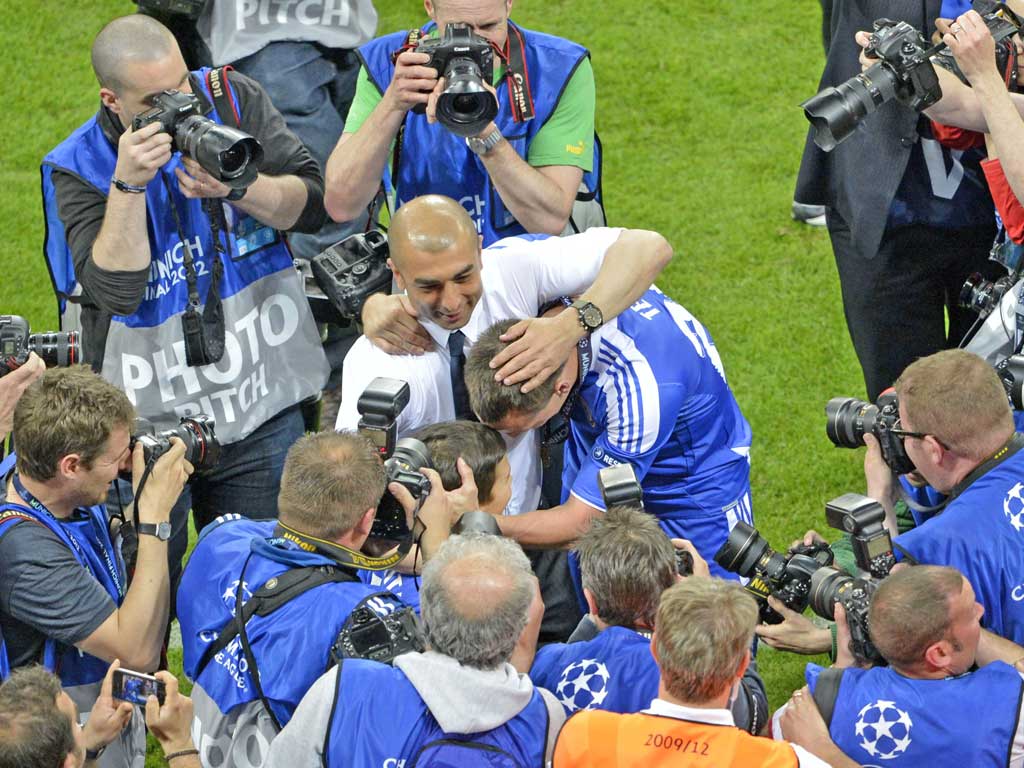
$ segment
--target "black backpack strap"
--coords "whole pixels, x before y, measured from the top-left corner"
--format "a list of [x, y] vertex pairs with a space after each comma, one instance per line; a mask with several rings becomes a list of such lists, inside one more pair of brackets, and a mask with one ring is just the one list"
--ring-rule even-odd
[[[241, 634], [239, 626], [243, 628], [254, 615], [267, 616], [288, 602], [313, 588], [327, 583], [360, 581], [355, 574], [347, 570], [327, 565], [291, 569], [269, 580], [242, 606], [240, 591], [236, 596], [235, 615], [219, 631], [216, 640], [206, 648], [196, 668], [195, 675], [196, 680], [211, 660]], [[244, 568], [239, 580], [239, 588], [244, 581]]]
[[240, 116], [237, 105], [227, 82], [227, 72], [234, 70], [229, 64], [222, 67], [210, 69], [207, 73], [206, 77], [208, 89], [213, 98], [214, 106], [222, 122], [233, 127], [240, 128]]
[[813, 698], [826, 725], [830, 726], [844, 669], [833, 667], [823, 669], [819, 674], [813, 694]]

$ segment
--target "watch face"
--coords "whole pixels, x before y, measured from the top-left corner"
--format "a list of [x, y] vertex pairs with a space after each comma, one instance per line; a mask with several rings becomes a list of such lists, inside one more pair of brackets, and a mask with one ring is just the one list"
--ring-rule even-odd
[[595, 307], [591, 305], [582, 310], [582, 318], [585, 325], [589, 328], [595, 329], [601, 325], [603, 320], [601, 312]]

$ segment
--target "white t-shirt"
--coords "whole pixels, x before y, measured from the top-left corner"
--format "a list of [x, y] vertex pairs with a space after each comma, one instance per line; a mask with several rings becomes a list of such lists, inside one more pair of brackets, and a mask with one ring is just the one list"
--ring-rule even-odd
[[[481, 278], [484, 291], [462, 331], [465, 337], [464, 351], [467, 355], [480, 334], [498, 321], [535, 317], [542, 305], [561, 296], [578, 295], [588, 288], [596, 277], [606, 252], [622, 231], [617, 228], [596, 228], [565, 238], [530, 236], [506, 238], [483, 250]], [[366, 336], [360, 337], [346, 356], [343, 369], [342, 399], [335, 428], [355, 431], [360, 418], [356, 406], [360, 394], [375, 377], [388, 377], [408, 382], [411, 396], [397, 423], [399, 436], [406, 436], [424, 426], [452, 420], [456, 417], [449, 373], [448, 332], [427, 319], [420, 322], [437, 344], [435, 349], [422, 355], [389, 355], [373, 345]], [[511, 440], [506, 436], [514, 490], [505, 514], [515, 514], [536, 509], [540, 494], [541, 474], [538, 434], [534, 430]]]

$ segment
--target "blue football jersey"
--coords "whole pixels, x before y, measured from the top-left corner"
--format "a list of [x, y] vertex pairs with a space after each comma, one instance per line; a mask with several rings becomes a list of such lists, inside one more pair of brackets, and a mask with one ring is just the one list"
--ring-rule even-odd
[[604, 508], [598, 484], [599, 469], [621, 463], [631, 463], [642, 486], [646, 510], [656, 516], [667, 535], [691, 539], [715, 571], [712, 557], [738, 519], [753, 524], [749, 482], [750, 427], [731, 392], [718, 351], [706, 330], [689, 312], [653, 287], [634, 305], [592, 335], [592, 365], [581, 384], [579, 397], [571, 415], [571, 431], [566, 443], [563, 494], [572, 494], [596, 508]]

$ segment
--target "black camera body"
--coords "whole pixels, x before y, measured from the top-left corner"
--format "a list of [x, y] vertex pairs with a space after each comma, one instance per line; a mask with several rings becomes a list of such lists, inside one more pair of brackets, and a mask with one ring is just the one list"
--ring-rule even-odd
[[995, 369], [1006, 391], [1011, 407], [1015, 410], [1024, 410], [1024, 354], [1018, 353], [1005, 358], [996, 365]]
[[363, 603], [351, 613], [331, 650], [332, 660], [337, 664], [348, 658], [365, 659], [390, 664], [396, 657], [405, 653], [424, 651], [426, 644], [412, 608], [404, 607], [384, 615], [378, 614]]
[[195, 160], [212, 176], [233, 189], [245, 189], [255, 181], [258, 173], [257, 164], [262, 160], [263, 150], [258, 140], [241, 130], [217, 123], [201, 115], [199, 98], [193, 94], [172, 90], [166, 90], [153, 97], [153, 107], [133, 118], [133, 127], [136, 131], [152, 123], [159, 123], [161, 130], [172, 136], [174, 149]]
[[903, 440], [891, 431], [899, 418], [897, 395], [891, 391], [879, 396], [875, 405], [855, 398], [833, 398], [826, 404], [826, 435], [836, 447], [857, 448], [865, 445], [864, 434], [870, 432], [878, 440], [885, 463], [897, 474], [907, 474], [916, 468], [906, 452]]
[[768, 605], [767, 599], [770, 594], [795, 611], [802, 612], [808, 605], [812, 574], [821, 568], [833, 564], [833, 553], [827, 544], [799, 545], [783, 555], [771, 549], [766, 540], [749, 524], [738, 521], [726, 541], [713, 558], [723, 568], [749, 579], [746, 588], [758, 601], [761, 621], [770, 625], [783, 622], [782, 616]]
[[52, 332], [31, 334], [28, 322], [22, 317], [14, 315], [0, 315], [0, 378], [23, 365], [28, 359], [30, 353], [35, 352], [43, 361], [47, 367], [66, 367], [80, 362], [81, 352], [78, 332]]
[[[801, 105], [812, 127], [814, 143], [824, 151], [829, 152], [852, 134], [861, 120], [894, 98], [912, 109], [921, 111], [941, 99], [942, 92], [931, 58], [946, 48], [944, 42], [932, 46], [919, 31], [906, 22], [895, 22], [885, 18], [876, 20], [865, 54], [879, 59], [878, 63], [837, 86], [824, 89]], [[1004, 4], [983, 0], [975, 0], [973, 6], [982, 16], [997, 44], [1020, 30], [1021, 22]]]
[[[642, 487], [637, 479], [632, 464], [624, 463], [603, 468], [598, 473], [598, 484], [606, 509], [617, 506], [629, 506], [644, 509]], [[676, 561], [676, 570], [680, 575], [688, 576], [693, 574], [693, 557], [689, 552], [673, 547]]]
[[170, 439], [174, 437], [181, 439], [185, 446], [185, 459], [192, 464], [197, 472], [210, 469], [216, 465], [220, 456], [220, 446], [215, 434], [215, 420], [209, 416], [201, 414], [192, 417], [182, 417], [178, 426], [158, 432], [148, 420], [140, 418], [136, 419], [129, 448], [133, 451], [137, 443], [143, 446], [145, 463], [154, 462], [171, 448]]
[[[493, 94], [483, 86], [491, 84], [493, 77], [493, 51], [490, 41], [473, 33], [471, 26], [464, 23], [448, 23], [441, 38], [421, 40], [415, 49], [416, 53], [427, 53], [431, 58], [425, 65], [437, 71], [439, 77], [445, 77], [445, 87], [436, 102], [436, 119], [451, 132], [462, 137], [469, 137], [479, 135], [497, 114], [497, 103]], [[414, 111], [422, 112], [424, 108], [421, 104]]]
[[364, 233], [354, 234], [331, 246], [311, 260], [310, 265], [315, 281], [336, 311], [345, 319], [359, 318], [365, 301], [371, 294], [389, 291], [394, 276], [387, 264], [389, 250], [386, 236], [377, 229]]
[[[358, 432], [370, 441], [384, 461], [387, 483], [397, 482], [406, 488], [419, 506], [431, 492], [431, 482], [420, 470], [432, 467], [429, 451], [425, 444], [414, 438], [396, 439], [397, 430], [396, 419], [409, 401], [409, 388], [407, 382], [378, 376], [369, 384], [360, 396], [356, 406], [360, 416]], [[377, 510], [370, 537], [384, 541], [401, 541], [411, 536], [405, 512], [401, 505], [389, 491], [385, 491]]]
[[884, 509], [876, 500], [859, 494], [849, 493], [826, 502], [826, 520], [831, 527], [848, 533], [851, 538], [857, 567], [861, 573], [856, 578], [834, 568], [822, 568], [812, 576], [810, 602], [812, 610], [818, 615], [828, 619], [834, 619], [834, 605], [839, 602], [844, 607], [851, 636], [851, 650], [857, 658], [876, 665], [886, 663], [870, 639], [869, 616], [870, 601], [881, 580], [887, 576], [895, 564], [892, 542], [888, 531], [884, 526]]

